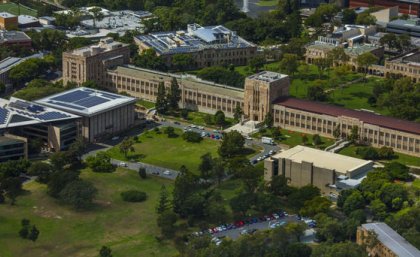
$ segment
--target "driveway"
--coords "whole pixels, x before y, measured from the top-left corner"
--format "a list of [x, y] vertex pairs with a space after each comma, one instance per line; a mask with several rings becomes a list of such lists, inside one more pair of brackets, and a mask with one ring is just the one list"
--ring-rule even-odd
[[[123, 166], [120, 164], [125, 164], [124, 167], [128, 169], [133, 170], [137, 172], [141, 168], [145, 168], [146, 170], [146, 174], [160, 177], [173, 180], [178, 176], [179, 172], [175, 170], [170, 169], [157, 166], [140, 162], [124, 162], [119, 160], [113, 159], [111, 159], [111, 163], [118, 166]], [[165, 172], [166, 174], [163, 173]]]

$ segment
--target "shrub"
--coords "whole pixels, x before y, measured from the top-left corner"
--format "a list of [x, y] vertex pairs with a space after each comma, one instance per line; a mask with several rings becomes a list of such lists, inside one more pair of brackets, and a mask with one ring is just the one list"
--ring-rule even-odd
[[202, 138], [198, 133], [190, 131], [185, 132], [182, 136], [183, 138], [183, 139], [189, 142], [192, 142], [196, 143], [201, 142]]
[[356, 150], [356, 154], [360, 155], [363, 159], [370, 160], [377, 160], [379, 157], [379, 155], [377, 151], [372, 147], [358, 147]]
[[134, 190], [128, 190], [130, 191], [125, 191], [121, 193], [121, 196], [124, 201], [129, 202], [141, 202], [146, 200], [147, 199], [147, 195], [145, 192]]

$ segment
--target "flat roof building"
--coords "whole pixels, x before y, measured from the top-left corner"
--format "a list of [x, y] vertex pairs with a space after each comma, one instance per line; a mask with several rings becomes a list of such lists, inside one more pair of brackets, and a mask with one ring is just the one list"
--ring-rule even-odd
[[134, 123], [135, 114], [134, 111], [135, 98], [88, 88], [79, 87], [35, 101], [41, 105], [47, 106], [68, 112], [82, 117], [81, 122], [81, 135], [91, 143], [103, 136], [109, 136], [123, 131], [131, 127]]
[[371, 248], [367, 247], [367, 251], [370, 256], [385, 257], [420, 257], [420, 251], [394, 230], [385, 223], [380, 222], [376, 223], [369, 223], [363, 224], [358, 228], [357, 233], [357, 237], [356, 242], [360, 245], [365, 245], [368, 239], [370, 230], [375, 233], [379, 242], [375, 246]]
[[147, 35], [140, 35], [135, 37], [135, 41], [139, 47], [141, 52], [148, 49], [154, 49], [158, 55], [164, 57], [168, 67], [172, 66], [171, 56], [178, 54], [191, 54], [194, 61], [191, 65], [191, 67], [201, 68], [216, 65], [230, 64], [239, 65], [246, 65], [249, 59], [255, 56], [257, 48], [255, 44], [251, 43], [240, 37], [234, 32], [221, 25], [204, 27], [197, 24], [189, 24], [187, 30], [166, 32], [161, 32], [151, 33]]
[[0, 29], [10, 30], [19, 28], [18, 27], [18, 17], [14, 15], [7, 12], [0, 12]]
[[336, 183], [339, 176], [344, 176], [348, 178], [355, 178], [365, 176], [367, 172], [373, 169], [374, 162], [346, 156], [299, 145], [279, 153], [264, 161], [265, 172], [264, 177], [265, 181], [270, 181], [273, 176], [282, 175], [289, 179], [289, 183], [293, 186], [301, 187], [309, 184], [319, 187], [322, 193], [330, 193], [338, 191]]
[[31, 48], [32, 44], [32, 41], [30, 37], [25, 33], [21, 31], [4, 31], [0, 30], [0, 46], [4, 45], [5, 46], [11, 46], [22, 47]]
[[39, 19], [33, 16], [27, 15], [19, 15], [18, 18], [18, 24], [19, 28], [25, 28], [36, 27], [40, 26]]

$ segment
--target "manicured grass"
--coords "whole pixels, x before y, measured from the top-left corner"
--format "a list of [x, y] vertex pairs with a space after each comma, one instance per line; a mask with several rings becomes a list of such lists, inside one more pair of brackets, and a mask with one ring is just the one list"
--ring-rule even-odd
[[[67, 256], [78, 257], [96, 257], [102, 245], [106, 245], [112, 248], [113, 256], [123, 257], [140, 256], [158, 256], [169, 257], [174, 256], [177, 252], [173, 245], [168, 240], [160, 243], [154, 238], [161, 233], [156, 223], [155, 206], [159, 196], [160, 188], [164, 183], [167, 187], [168, 191], [172, 191], [172, 182], [164, 179], [150, 177], [145, 180], [140, 179], [136, 172], [118, 168], [116, 172], [109, 174], [94, 173], [88, 170], [84, 170], [81, 175], [82, 178], [93, 183], [98, 190], [96, 207], [89, 211], [77, 212], [66, 206], [61, 205], [46, 194], [46, 186], [33, 182], [27, 183], [23, 188], [28, 191], [25, 195], [18, 197], [16, 206], [11, 206], [7, 204], [0, 205], [0, 257], [16, 257], [25, 256], [38, 257], [42, 256], [57, 257]], [[18, 233], [20, 226], [20, 221], [24, 218], [28, 219], [41, 231], [36, 243], [19, 238]], [[121, 192], [130, 189], [137, 189], [147, 193], [148, 199], [141, 203], [132, 203], [124, 202], [120, 196]]]
[[[404, 154], [399, 153], [395, 153], [396, 157], [395, 159], [391, 160], [392, 161], [396, 161], [406, 165], [410, 165], [420, 167], [420, 158]], [[361, 146], [349, 145], [351, 146], [346, 147], [339, 152], [341, 154], [353, 157], [360, 158], [362, 157], [356, 153], [356, 149]], [[383, 160], [383, 162], [387, 162], [390, 160]]]
[[[322, 149], [324, 149], [332, 144], [336, 141], [333, 139], [322, 137], [321, 138], [322, 143], [319, 145], [315, 147], [312, 142], [312, 139], [313, 135], [309, 134], [282, 129], [281, 132], [282, 136], [280, 140], [276, 140], [277, 143], [288, 145], [291, 148], [297, 145], [302, 145], [302, 139], [303, 135], [306, 135], [308, 139], [307, 144], [306, 146], [311, 147]], [[252, 137], [257, 138], [261, 138], [262, 136], [266, 136], [271, 137], [271, 132], [267, 130], [264, 134], [259, 132], [252, 135]]]
[[259, 6], [269, 6], [267, 7], [276, 6], [278, 4], [278, 0], [261, 0], [256, 4]]
[[[17, 4], [10, 2], [8, 3], [0, 4], [0, 12], [7, 12], [15, 15], [19, 15], [19, 8]], [[37, 17], [37, 11], [28, 7], [24, 6], [25, 5], [20, 5], [20, 14], [23, 15], [28, 15]]]
[[155, 103], [145, 100], [138, 100], [136, 104], [144, 107], [147, 109], [150, 109], [155, 107]]
[[420, 189], [420, 179], [417, 179], [413, 181], [412, 184], [413, 187]]
[[[186, 122], [197, 125], [202, 126], [213, 128], [220, 129], [220, 127], [214, 124], [206, 124], [205, 119], [204, 117], [209, 114], [201, 113], [202, 112], [189, 111], [188, 115], [188, 119], [184, 119], [181, 117], [179, 112], [173, 112], [172, 114], [164, 115], [164, 117], [182, 122]], [[235, 124], [234, 120], [231, 118], [226, 117], [226, 123], [223, 128], [227, 128]]]
[[181, 129], [176, 129], [176, 134], [180, 136], [174, 138], [170, 138], [164, 133], [159, 134], [152, 130], [144, 133], [139, 136], [139, 143], [134, 144], [134, 149], [135, 151], [128, 154], [127, 159], [119, 150], [119, 144], [107, 151], [113, 158], [121, 160], [133, 160], [160, 166], [172, 169], [177, 170], [184, 164], [191, 172], [198, 172], [198, 168], [200, 161], [200, 157], [206, 153], [211, 153], [213, 157], [217, 157], [217, 150], [219, 145], [219, 141], [206, 138], [199, 143], [190, 143], [182, 139], [181, 135], [182, 133]]

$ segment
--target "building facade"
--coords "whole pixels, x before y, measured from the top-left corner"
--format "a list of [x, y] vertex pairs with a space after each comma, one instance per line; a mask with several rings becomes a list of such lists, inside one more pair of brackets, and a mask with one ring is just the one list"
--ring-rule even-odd
[[340, 180], [352, 179], [357, 185], [357, 179], [364, 176], [373, 169], [373, 162], [359, 159], [303, 146], [295, 146], [295, 147], [277, 154], [269, 158], [264, 160], [264, 181], [271, 181], [274, 176], [283, 176], [287, 178], [290, 185], [297, 187], [301, 187], [307, 185], [312, 185], [318, 187], [323, 194], [330, 194], [335, 193], [341, 189], [337, 185]]
[[[360, 245], [366, 246], [366, 250], [370, 256], [383, 257], [415, 257], [420, 256], [420, 251], [385, 223], [377, 222], [379, 223], [370, 223], [362, 224], [357, 230], [356, 239], [356, 243]], [[370, 247], [368, 246], [372, 236], [376, 238], [378, 243]]]
[[17, 29], [18, 27], [18, 17], [9, 13], [5, 12], [0, 12], [0, 29], [9, 30]]
[[5, 135], [0, 136], [0, 162], [2, 162], [10, 160], [17, 160], [23, 158], [27, 158], [28, 154], [27, 138], [21, 137], [14, 135], [9, 134], [5, 134]]
[[118, 65], [122, 65], [129, 62], [130, 51], [128, 45], [114, 41], [110, 38], [106, 38], [101, 40], [98, 45], [94, 45], [63, 53], [63, 82], [65, 86], [70, 81], [77, 83], [79, 85], [89, 80], [97, 83], [103, 85], [106, 78], [106, 73], [107, 69]]
[[[67, 112], [76, 115], [80, 117], [80, 135], [90, 142], [95, 142], [99, 139], [120, 133], [133, 126], [135, 117], [134, 107], [136, 100], [135, 98], [124, 96], [103, 91], [81, 87], [53, 95], [36, 101], [39, 104]], [[66, 137], [66, 127], [59, 127], [60, 136]]]
[[191, 56], [192, 62], [188, 68], [200, 68], [233, 64], [234, 65], [247, 65], [249, 60], [257, 55], [257, 46], [240, 37], [234, 32], [220, 25], [203, 27], [197, 24], [189, 24], [187, 30], [183, 31], [169, 32], [159, 32], [146, 35], [141, 35], [134, 38], [135, 42], [139, 47], [140, 53], [148, 49], [154, 49], [156, 53], [164, 59], [166, 65], [171, 68], [174, 64], [173, 57], [180, 54], [187, 54]]
[[28, 49], [32, 47], [32, 41], [30, 37], [25, 33], [20, 31], [0, 31], [0, 46], [19, 47], [28, 48]]
[[414, 0], [373, 0], [375, 1], [367, 0], [350, 0], [349, 3], [349, 7], [351, 8], [364, 7], [370, 7], [372, 6], [386, 8], [391, 8], [397, 6], [398, 6], [400, 14], [401, 13], [406, 14], [413, 15], [418, 17], [420, 13], [419, 14], [420, 8], [420, 4], [418, 1]]

